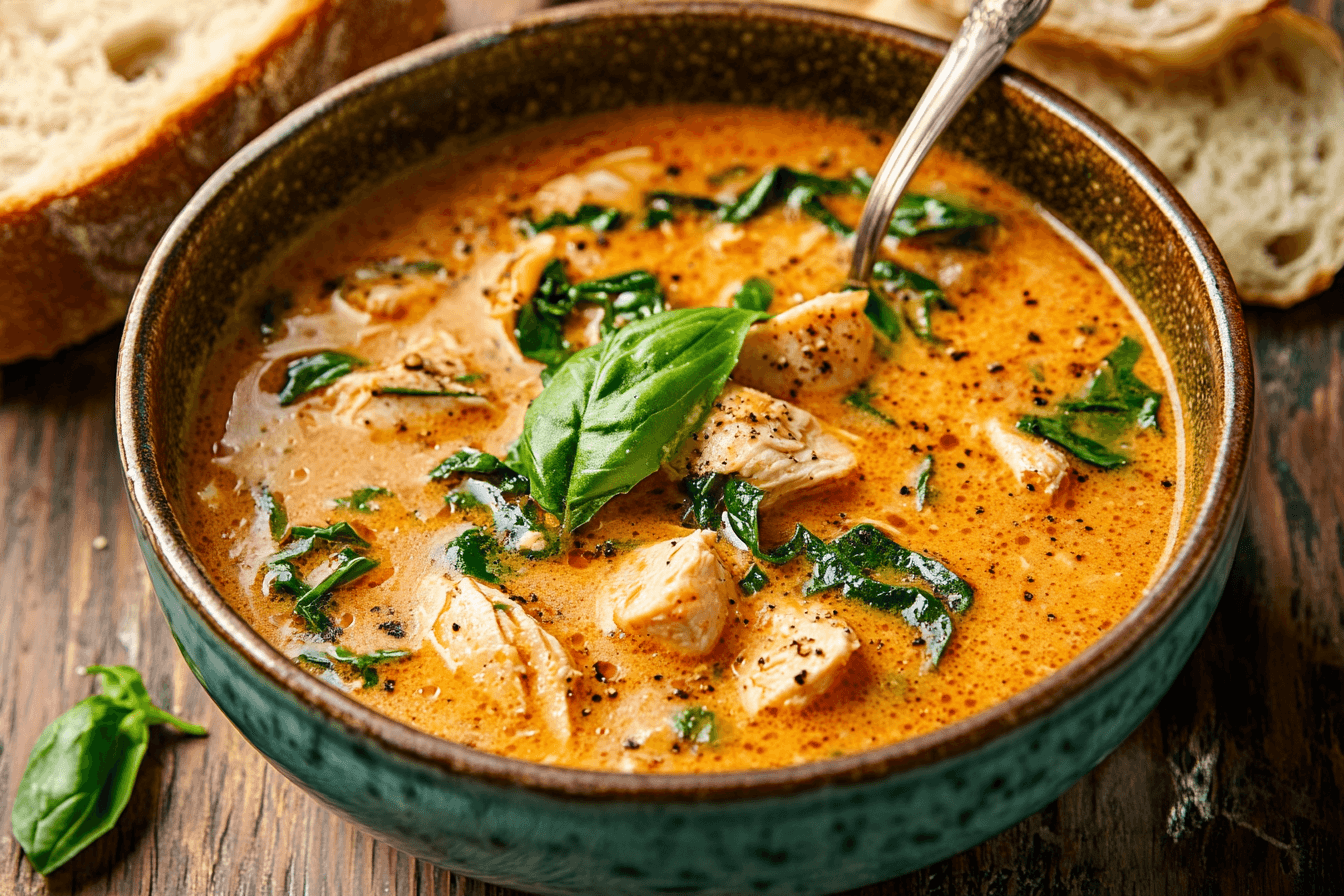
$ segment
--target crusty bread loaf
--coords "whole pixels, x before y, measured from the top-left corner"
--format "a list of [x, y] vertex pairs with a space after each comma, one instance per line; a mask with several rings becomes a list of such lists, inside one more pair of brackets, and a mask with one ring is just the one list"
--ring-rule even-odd
[[[1230, 39], [1254, 26], [1254, 19], [1262, 10], [1282, 0], [1136, 0], [1127, 3], [1116, 0], [1053, 0], [1051, 7], [1034, 32], [1037, 37], [1073, 44], [1086, 44], [1097, 50], [1124, 58], [1140, 67], [1145, 60], [1165, 64], [1191, 65], [1208, 63], [1218, 57]], [[966, 15], [971, 0], [925, 0], [932, 5], [957, 18]]]
[[346, 77], [429, 39], [443, 20], [444, 0], [6, 0], [0, 19], [0, 272], [0, 363], [53, 353], [119, 321], [144, 263], [173, 216], [211, 172], [252, 137], [299, 104]]

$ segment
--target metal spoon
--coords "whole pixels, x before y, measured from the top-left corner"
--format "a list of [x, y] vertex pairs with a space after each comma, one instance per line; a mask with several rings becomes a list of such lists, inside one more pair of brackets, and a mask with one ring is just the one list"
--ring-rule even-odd
[[851, 283], [867, 284], [878, 249], [901, 197], [924, 157], [972, 92], [998, 66], [1014, 42], [1040, 19], [1050, 5], [1050, 0], [975, 0], [948, 52], [905, 125], [874, 180], [859, 223], [850, 275]]

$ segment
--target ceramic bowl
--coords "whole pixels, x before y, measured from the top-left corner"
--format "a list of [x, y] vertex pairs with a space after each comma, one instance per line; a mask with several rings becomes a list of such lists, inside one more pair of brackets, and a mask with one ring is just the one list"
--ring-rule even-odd
[[1251, 360], [1232, 282], [1208, 234], [1160, 173], [1118, 134], [1085, 110], [1028, 76], [1003, 68], [974, 96], [946, 136], [945, 143], [1034, 198], [1091, 246], [1133, 292], [1173, 363], [1187, 429], [1182, 547], [1132, 613], [1066, 667], [1029, 689], [956, 725], [870, 752], [783, 769], [702, 775], [638, 775], [553, 768], [495, 756], [429, 736], [374, 713], [300, 669], [251, 630], [214, 588], [183, 529], [183, 445], [204, 361], [238, 301], [269, 260], [318, 218], [379, 182], [443, 152], [555, 116], [669, 101], [722, 102], [819, 109], [894, 132], [920, 94], [947, 45], [891, 27], [823, 13], [758, 5], [658, 3], [569, 6], [504, 28], [454, 36], [372, 70], [299, 109], [239, 153], [202, 188], [159, 244], [135, 295], [119, 357], [117, 426], [135, 521], [155, 589], [188, 665], [236, 728], [282, 772], [334, 811], [400, 849], [471, 876], [532, 891], [581, 894], [829, 892], [888, 878], [966, 849], [1047, 805], [1118, 745], [1158, 702], [1200, 638], [1223, 590], [1241, 521], [1252, 395]]

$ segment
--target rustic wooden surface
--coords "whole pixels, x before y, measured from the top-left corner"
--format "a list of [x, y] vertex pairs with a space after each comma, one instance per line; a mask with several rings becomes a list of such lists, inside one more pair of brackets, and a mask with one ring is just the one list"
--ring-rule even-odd
[[[131, 530], [113, 433], [115, 333], [55, 359], [0, 368], [0, 894], [435, 894], [507, 896], [511, 892], [454, 876], [397, 852], [330, 815], [268, 766], [220, 715], [187, 670], [157, 607]], [[1048, 808], [982, 845], [922, 871], [859, 891], [864, 896], [919, 894], [1332, 894], [1344, 892], [1344, 323], [1344, 281], [1292, 312], [1254, 311], [1249, 316], [1261, 386], [1249, 516], [1225, 596], [1207, 634], [1167, 698], [1116, 752]], [[76, 670], [92, 662], [134, 664], [157, 702], [211, 729], [203, 740], [156, 731], [130, 805], [114, 830], [45, 882], [25, 861], [9, 830], [9, 809], [29, 751], [43, 726], [93, 688]]]

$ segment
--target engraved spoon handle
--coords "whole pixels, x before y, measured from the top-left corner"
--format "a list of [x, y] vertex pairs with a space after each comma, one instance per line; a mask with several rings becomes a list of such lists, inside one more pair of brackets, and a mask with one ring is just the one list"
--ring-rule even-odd
[[886, 158], [873, 183], [858, 226], [850, 276], [852, 284], [866, 284], [879, 248], [903, 192], [932, 146], [973, 91], [998, 66], [1014, 42], [1040, 19], [1050, 5], [1050, 0], [975, 0], [950, 48]]

